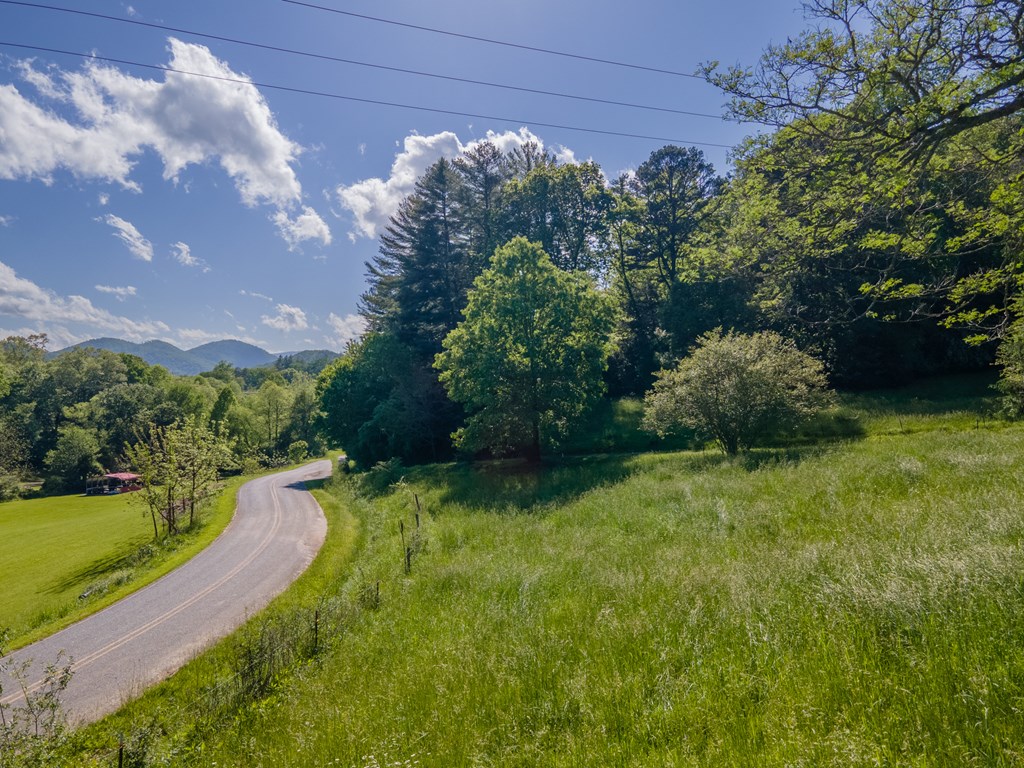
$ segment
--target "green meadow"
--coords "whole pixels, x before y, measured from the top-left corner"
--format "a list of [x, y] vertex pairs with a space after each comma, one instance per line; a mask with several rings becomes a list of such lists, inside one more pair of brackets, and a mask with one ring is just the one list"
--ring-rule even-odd
[[151, 582], [187, 561], [211, 542], [229, 524], [235, 508], [235, 495], [246, 478], [234, 478], [225, 483], [204, 515], [193, 528], [173, 538], [154, 541], [149, 512], [137, 504], [132, 494], [105, 496], [69, 495], [10, 501], [0, 504], [0, 595], [0, 629], [9, 631], [9, 646], [4, 650], [11, 650], [48, 635], [104, 607]]
[[[566, 457], [536, 472], [514, 462], [377, 470], [354, 480], [338, 477], [318, 491], [330, 518], [329, 542], [307, 575], [250, 626], [120, 713], [73, 736], [69, 764], [106, 765], [117, 738], [126, 735], [138, 765], [299, 766], [679, 766], [1024, 765], [1024, 428], [996, 420], [977, 380], [956, 379], [928, 388], [847, 397], [812, 437], [730, 459], [710, 450]], [[246, 695], [241, 684], [273, 656], [276, 670]], [[288, 639], [288, 627], [298, 627], [305, 646]], [[316, 644], [308, 645], [315, 614]]]

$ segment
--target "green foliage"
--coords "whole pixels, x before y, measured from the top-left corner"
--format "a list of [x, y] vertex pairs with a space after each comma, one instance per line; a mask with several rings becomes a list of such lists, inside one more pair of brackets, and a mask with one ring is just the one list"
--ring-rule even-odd
[[997, 354], [997, 362], [1001, 367], [999, 380], [996, 386], [1003, 396], [1003, 410], [1010, 418], [1019, 419], [1024, 417], [1024, 319], [1018, 319], [1000, 345]]
[[456, 424], [456, 412], [434, 375], [411, 349], [392, 335], [370, 332], [359, 342], [351, 345], [344, 355], [327, 367], [318, 379], [317, 388], [325, 432], [334, 444], [344, 447], [349, 456], [365, 469], [395, 456], [412, 463], [445, 458], [451, 453], [448, 435]]
[[733, 455], [742, 449], [749, 449], [770, 436], [791, 432], [832, 401], [820, 362], [798, 350], [793, 343], [772, 332], [743, 335], [718, 329], [702, 336], [689, 355], [675, 369], [661, 372], [654, 386], [645, 399], [644, 427], [663, 436], [683, 427], [691, 428], [713, 438], [726, 453]]
[[467, 451], [489, 450], [496, 454], [521, 453], [538, 460], [542, 445], [556, 445], [603, 392], [602, 374], [612, 348], [608, 338], [616, 315], [611, 299], [595, 290], [583, 275], [566, 273], [556, 268], [540, 246], [518, 237], [496, 251], [489, 268], [475, 281], [463, 321], [444, 341], [444, 350], [434, 362], [451, 397], [467, 407], [466, 426], [455, 435], [458, 446]]
[[[1024, 164], [1020, 78], [1021, 45], [1019, 3], [1009, 0], [980, 3], [956, 0], [924, 4], [910, 0], [816, 0], [806, 5], [815, 27], [782, 45], [768, 48], [756, 68], [719, 71], [714, 63], [706, 68], [707, 77], [731, 95], [733, 116], [772, 123], [782, 130], [754, 142], [741, 154], [737, 179], [743, 198], [736, 210], [751, 225], [744, 240], [768, 278], [758, 299], [794, 337], [803, 323], [802, 341], [820, 348], [830, 368], [843, 368], [843, 360], [871, 364], [877, 378], [886, 375], [888, 361], [910, 359], [910, 373], [990, 362], [990, 352], [969, 360], [956, 335], [924, 335], [914, 327], [940, 319], [944, 327], [965, 329], [975, 343], [1002, 336], [1015, 315], [1013, 298], [1021, 287], [1022, 175]], [[882, 320], [902, 320], [909, 331], [871, 327]], [[863, 385], [855, 369], [843, 378]], [[869, 362], [861, 352], [874, 350], [880, 359]]]
[[86, 480], [91, 476], [101, 472], [102, 468], [97, 461], [101, 449], [93, 431], [72, 425], [60, 427], [55, 447], [45, 456], [45, 466], [48, 473], [48, 488], [55, 490], [84, 489]]
[[[223, 437], [212, 430], [206, 421], [192, 416], [165, 427], [151, 424], [143, 437], [127, 449], [126, 457], [131, 467], [140, 475], [143, 487], [131, 497], [150, 515], [155, 540], [161, 537], [161, 524], [166, 535], [172, 536], [195, 523], [197, 511], [211, 491], [218, 477], [219, 468], [230, 463], [229, 448]], [[187, 513], [187, 521], [182, 520]]]
[[287, 452], [288, 459], [290, 463], [297, 463], [306, 459], [308, 455], [308, 445], [306, 441], [302, 440], [292, 442], [288, 447]]

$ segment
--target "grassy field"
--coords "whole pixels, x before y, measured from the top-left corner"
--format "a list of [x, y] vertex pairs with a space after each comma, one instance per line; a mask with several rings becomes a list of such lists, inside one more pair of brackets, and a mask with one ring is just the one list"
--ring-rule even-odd
[[65, 614], [78, 604], [80, 596], [92, 587], [100, 576], [110, 574], [115, 582], [126, 569], [127, 561], [152, 535], [151, 524], [131, 504], [129, 495], [87, 497], [76, 495], [40, 499], [18, 500], [0, 504], [0, 582], [5, 585], [0, 594], [0, 622], [18, 636], [56, 616]]
[[173, 539], [153, 542], [152, 523], [131, 494], [100, 496], [71, 495], [12, 501], [0, 505], [0, 583], [6, 585], [0, 593], [0, 628], [11, 632], [7, 650], [12, 650], [46, 636], [114, 602], [176, 568], [207, 546], [228, 524], [234, 512], [236, 492], [246, 478], [231, 478], [219, 491], [206, 514], [191, 528]]
[[[303, 581], [260, 621], [118, 715], [76, 735], [74, 764], [105, 765], [116, 733], [135, 734], [141, 764], [244, 766], [376, 766], [1024, 765], [1024, 428], [991, 420], [991, 407], [966, 380], [924, 389], [847, 398], [819, 434], [857, 434], [856, 438], [764, 449], [731, 461], [711, 451], [608, 455], [555, 461], [538, 474], [513, 463], [424, 467], [362, 483], [334, 482], [320, 492], [332, 520], [325, 549]], [[307, 639], [314, 610], [325, 616], [317, 649], [295, 652], [258, 692], [226, 698], [217, 691], [240, 691], [264, 658], [258, 645], [285, 644], [284, 626], [299, 626]]]

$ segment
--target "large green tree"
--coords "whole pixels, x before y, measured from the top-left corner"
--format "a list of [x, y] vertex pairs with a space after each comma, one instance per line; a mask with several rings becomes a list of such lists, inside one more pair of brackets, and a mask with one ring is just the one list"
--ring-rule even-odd
[[[767, 49], [756, 67], [721, 70], [714, 63], [705, 68], [708, 77], [732, 96], [731, 115], [778, 126], [783, 141], [802, 151], [758, 153], [757, 162], [778, 187], [796, 181], [805, 185], [808, 200], [816, 201], [813, 225], [828, 249], [843, 248], [849, 265], [862, 268], [861, 295], [883, 315], [944, 316], [946, 325], [970, 329], [975, 340], [1002, 337], [1014, 321], [1017, 296], [1024, 282], [1024, 182], [1024, 17], [1019, 0], [809, 0], [805, 5], [814, 26], [803, 35]], [[770, 141], [779, 150], [779, 137]]]
[[476, 280], [461, 324], [444, 339], [444, 350], [434, 361], [451, 398], [467, 407], [466, 425], [455, 435], [458, 446], [469, 451], [489, 450], [496, 454], [520, 453], [535, 461], [540, 459], [543, 446], [557, 443], [604, 390], [602, 375], [613, 347], [609, 340], [616, 313], [611, 298], [596, 290], [585, 275], [560, 271], [539, 245], [517, 237], [496, 251], [489, 267]]

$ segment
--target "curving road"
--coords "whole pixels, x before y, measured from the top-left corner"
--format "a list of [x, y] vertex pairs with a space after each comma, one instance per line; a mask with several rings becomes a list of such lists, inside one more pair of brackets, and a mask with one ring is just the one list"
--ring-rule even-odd
[[[252, 480], [240, 488], [236, 513], [225, 531], [208, 547], [183, 566], [107, 608], [47, 638], [11, 654], [14, 661], [33, 659], [28, 680], [40, 680], [44, 665], [53, 663], [61, 649], [72, 659], [74, 675], [62, 699], [70, 722], [76, 725], [103, 717], [178, 669], [211, 644], [230, 633], [282, 591], [304, 571], [319, 550], [326, 536], [326, 521], [320, 508], [302, 482], [330, 476], [331, 462], [324, 459], [297, 469]], [[18, 706], [21, 694], [12, 694], [13, 681], [3, 677], [4, 703]]]

